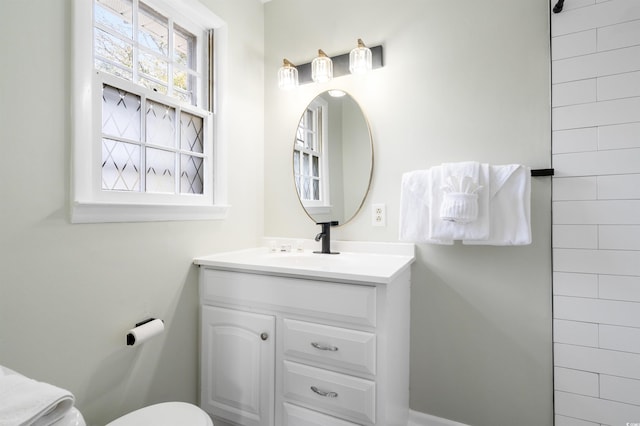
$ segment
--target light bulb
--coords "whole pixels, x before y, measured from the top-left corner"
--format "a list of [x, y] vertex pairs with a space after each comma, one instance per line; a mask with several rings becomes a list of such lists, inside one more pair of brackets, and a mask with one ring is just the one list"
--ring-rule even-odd
[[312, 80], [315, 82], [321, 83], [329, 81], [333, 78], [333, 63], [331, 59], [320, 49], [318, 51], [318, 57], [314, 58], [311, 65], [312, 71]]
[[372, 53], [370, 49], [365, 46], [364, 42], [360, 39], [358, 39], [358, 46], [351, 51], [349, 55], [349, 69], [352, 74], [363, 74], [369, 72], [372, 68]]
[[286, 59], [283, 60], [283, 65], [278, 71], [278, 85], [280, 89], [287, 90], [291, 90], [297, 87], [299, 83], [298, 76], [298, 70], [291, 62]]

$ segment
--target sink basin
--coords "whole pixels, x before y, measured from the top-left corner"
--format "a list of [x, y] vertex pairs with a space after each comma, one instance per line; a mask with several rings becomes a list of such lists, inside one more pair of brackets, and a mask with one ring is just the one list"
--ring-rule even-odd
[[403, 250], [396, 253], [381, 253], [346, 251], [340, 250], [340, 254], [318, 254], [310, 250], [287, 252], [274, 252], [265, 247], [216, 254], [195, 259], [194, 264], [220, 269], [236, 271], [270, 273], [280, 275], [351, 281], [355, 282], [388, 283], [414, 261], [412, 244], [409, 250]]

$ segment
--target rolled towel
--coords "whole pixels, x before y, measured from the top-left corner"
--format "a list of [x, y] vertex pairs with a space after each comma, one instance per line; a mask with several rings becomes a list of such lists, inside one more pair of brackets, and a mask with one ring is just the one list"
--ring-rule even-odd
[[464, 176], [460, 178], [457, 176], [447, 176], [441, 189], [443, 190], [442, 199], [442, 203], [440, 209], [440, 218], [445, 221], [454, 222], [464, 224], [475, 221], [478, 217], [478, 192], [483, 188], [475, 182], [471, 176]]
[[443, 196], [440, 212], [440, 218], [445, 221], [454, 222], [464, 224], [472, 222], [476, 220], [478, 216], [478, 195], [474, 193], [450, 192], [445, 192]]
[[73, 407], [75, 400], [73, 395], [68, 391], [46, 383], [36, 381], [6, 369], [4, 374], [0, 374], [0, 425], [15, 426], [46, 426], [51, 425], [62, 418]]
[[446, 163], [432, 168], [429, 205], [431, 210], [429, 229], [430, 238], [436, 240], [480, 240], [488, 238], [490, 230], [489, 225], [490, 216], [488, 191], [484, 190], [489, 182], [489, 165], [485, 163], [471, 162], [461, 162], [459, 163]]

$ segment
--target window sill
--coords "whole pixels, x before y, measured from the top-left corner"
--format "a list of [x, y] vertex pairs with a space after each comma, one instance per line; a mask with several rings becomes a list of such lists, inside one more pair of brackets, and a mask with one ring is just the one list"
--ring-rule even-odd
[[161, 205], [121, 204], [87, 203], [76, 203], [71, 206], [71, 223], [101, 223], [134, 222], [177, 221], [212, 220], [221, 220], [226, 218], [230, 205], [203, 206]]

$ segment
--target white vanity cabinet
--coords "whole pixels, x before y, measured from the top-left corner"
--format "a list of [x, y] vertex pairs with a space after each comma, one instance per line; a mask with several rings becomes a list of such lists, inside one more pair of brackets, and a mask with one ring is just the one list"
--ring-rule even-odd
[[202, 390], [201, 399], [209, 412], [244, 425], [273, 426], [274, 350], [275, 317], [237, 310], [204, 305], [201, 312], [202, 325], [201, 370]]
[[215, 425], [268, 426], [406, 426], [408, 417], [409, 363], [410, 260], [388, 278], [380, 279], [350, 274], [329, 274], [330, 278], [281, 267], [270, 271], [231, 267], [227, 264], [195, 260], [200, 267], [201, 337], [201, 407], [213, 416]]

